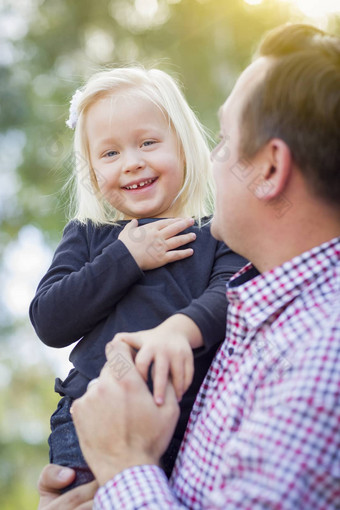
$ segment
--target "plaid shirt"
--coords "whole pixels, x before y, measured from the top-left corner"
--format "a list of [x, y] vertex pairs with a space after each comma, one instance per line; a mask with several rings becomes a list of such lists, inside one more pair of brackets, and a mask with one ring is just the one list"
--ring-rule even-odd
[[263, 274], [258, 274], [252, 265], [247, 265], [230, 281], [227, 294], [230, 303], [226, 339], [213, 362], [196, 400], [170, 483], [161, 469], [155, 466], [139, 466], [126, 469], [98, 490], [95, 500], [95, 509], [189, 509], [306, 510], [323, 510], [340, 509], [340, 237], [313, 249]]

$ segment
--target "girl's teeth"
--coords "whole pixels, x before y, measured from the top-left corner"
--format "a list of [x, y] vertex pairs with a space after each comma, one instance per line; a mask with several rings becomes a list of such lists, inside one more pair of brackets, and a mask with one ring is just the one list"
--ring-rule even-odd
[[129, 186], [125, 187], [128, 189], [137, 189], [138, 187], [142, 187], [152, 182], [152, 179], [146, 181], [144, 181], [138, 184], [136, 184]]

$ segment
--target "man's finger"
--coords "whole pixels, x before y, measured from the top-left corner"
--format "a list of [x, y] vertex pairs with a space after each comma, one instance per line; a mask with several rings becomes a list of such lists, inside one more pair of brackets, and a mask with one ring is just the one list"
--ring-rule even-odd
[[125, 342], [116, 340], [117, 334], [113, 340], [106, 344], [105, 351], [106, 357], [108, 362], [113, 361], [118, 355], [122, 356], [129, 362], [133, 363], [134, 361], [133, 349]]
[[112, 382], [122, 385], [122, 384], [131, 389], [136, 385], [140, 385], [143, 379], [135, 365], [136, 352], [127, 344], [120, 341], [116, 343], [111, 341], [111, 347], [106, 349], [107, 357], [107, 361], [101, 371], [98, 379], [98, 385], [94, 386], [93, 390], [98, 389], [98, 386], [103, 387], [102, 384], [107, 385], [111, 388]]
[[72, 490], [60, 496], [60, 490], [66, 487], [75, 480], [75, 471], [69, 468], [53, 464], [45, 466], [40, 476], [38, 483], [38, 488], [40, 495], [38, 510], [67, 510], [82, 510], [91, 509], [93, 505], [93, 499], [98, 486], [97, 482], [95, 481]]
[[43, 469], [40, 475], [38, 482], [38, 489], [41, 495], [46, 492], [51, 493], [59, 494], [60, 489], [67, 487], [71, 483], [72, 483], [75, 477], [75, 471], [70, 468], [61, 466], [54, 464], [47, 464]]
[[98, 487], [98, 482], [94, 481], [87, 484], [82, 485], [73, 489], [58, 497], [52, 501], [47, 505], [42, 498], [39, 505], [38, 510], [89, 510], [93, 508], [93, 500]]

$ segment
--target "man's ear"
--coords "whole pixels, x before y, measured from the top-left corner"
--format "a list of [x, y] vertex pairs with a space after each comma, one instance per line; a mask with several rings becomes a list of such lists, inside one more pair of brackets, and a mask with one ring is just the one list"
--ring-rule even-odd
[[259, 178], [257, 185], [254, 190], [256, 197], [262, 200], [270, 200], [276, 198], [284, 192], [291, 175], [293, 164], [291, 152], [288, 146], [283, 140], [274, 138], [270, 140], [258, 153], [259, 162], [261, 166], [261, 178]]

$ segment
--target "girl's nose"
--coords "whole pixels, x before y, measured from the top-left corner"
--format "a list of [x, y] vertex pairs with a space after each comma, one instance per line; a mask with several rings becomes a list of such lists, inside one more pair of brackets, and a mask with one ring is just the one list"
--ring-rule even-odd
[[145, 164], [143, 156], [138, 150], [131, 150], [133, 149], [125, 151], [123, 158], [123, 171], [126, 172], [132, 172], [137, 171], [144, 168]]

